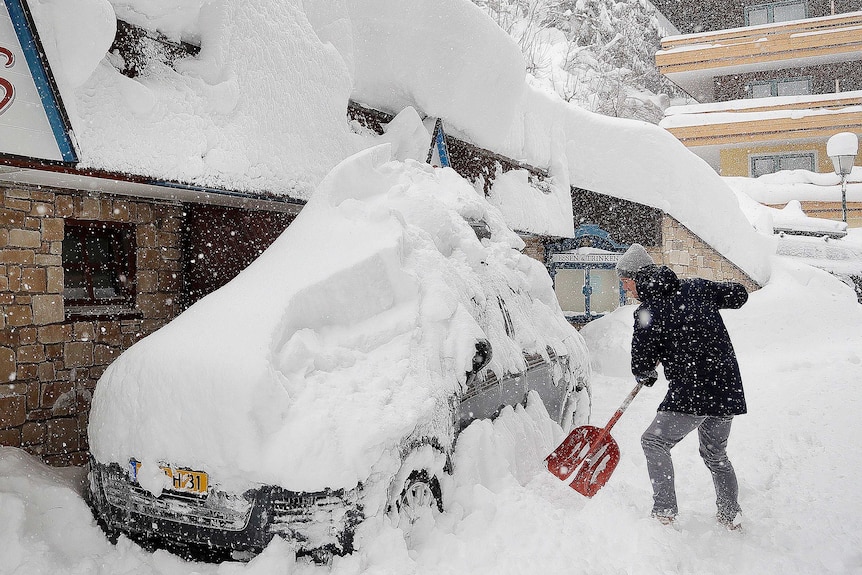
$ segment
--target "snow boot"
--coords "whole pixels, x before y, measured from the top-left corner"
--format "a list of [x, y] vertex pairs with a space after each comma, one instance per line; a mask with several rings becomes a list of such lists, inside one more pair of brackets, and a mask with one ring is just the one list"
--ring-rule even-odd
[[737, 512], [731, 519], [719, 513], [716, 516], [718, 523], [723, 526], [730, 531], [737, 531], [741, 532], [743, 530], [742, 523], [742, 516], [740, 512]]
[[651, 517], [656, 520], [663, 525], [670, 526], [674, 524], [675, 520], [675, 515], [667, 515], [652, 513]]

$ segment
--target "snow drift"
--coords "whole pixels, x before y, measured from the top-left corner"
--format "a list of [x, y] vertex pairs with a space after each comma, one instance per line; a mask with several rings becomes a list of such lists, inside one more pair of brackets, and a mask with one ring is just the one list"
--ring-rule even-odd
[[[495, 351], [490, 366], [497, 373], [517, 373], [525, 368], [522, 350], [547, 356], [547, 347], [583, 362], [581, 370], [589, 370], [581, 337], [563, 318], [545, 267], [518, 251], [524, 242], [505, 226], [500, 213], [455, 172], [414, 162], [389, 162], [389, 145], [369, 149], [343, 162], [329, 174], [299, 217], [264, 254], [230, 283], [198, 302], [164, 328], [134, 345], [112, 364], [100, 380], [94, 396], [89, 429], [92, 454], [101, 462], [142, 461], [141, 484], [158, 493], [159, 463], [167, 462], [206, 470], [225, 489], [240, 491], [257, 483], [274, 484], [297, 491], [354, 486], [375, 471], [396, 464], [398, 443], [422, 426], [453, 425], [448, 417], [450, 396], [465, 382], [477, 339], [487, 338]], [[498, 293], [505, 301], [516, 335], [510, 337], [496, 298]], [[487, 223], [492, 237], [480, 241], [468, 220]]]

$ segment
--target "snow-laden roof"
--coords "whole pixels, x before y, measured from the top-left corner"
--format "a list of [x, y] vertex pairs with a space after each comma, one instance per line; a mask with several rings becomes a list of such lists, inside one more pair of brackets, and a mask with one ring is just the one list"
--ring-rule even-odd
[[[735, 177], [725, 178], [734, 189], [743, 212], [756, 230], [765, 235], [780, 234], [773, 238], [777, 255], [799, 261], [830, 272], [843, 277], [862, 274], [862, 236], [858, 228], [850, 229], [844, 221], [807, 216], [804, 211], [800, 200], [821, 199], [835, 200], [834, 186], [826, 186], [831, 191], [817, 193], [812, 191], [819, 187], [817, 183], [830, 182], [836, 176], [809, 172], [804, 170], [793, 170], [764, 175], [756, 179]], [[781, 203], [776, 197], [782, 197], [786, 205], [781, 209], [769, 207], [763, 203]], [[852, 176], [858, 177], [861, 172], [857, 170]]]
[[777, 254], [830, 272], [840, 277], [853, 276], [859, 277], [862, 273], [862, 245], [857, 241], [832, 240], [827, 237], [804, 237], [785, 235], [778, 240]]
[[[732, 193], [713, 170], [662, 129], [642, 122], [603, 117], [583, 111], [525, 79], [523, 56], [515, 42], [469, 0], [342, 0], [210, 2], [203, 0], [31, 0], [31, 6], [77, 137], [82, 165], [222, 188], [276, 192], [305, 200], [335, 163], [368, 144], [349, 132], [344, 116], [349, 98], [394, 113], [411, 105], [424, 114], [443, 118], [448, 128], [481, 147], [549, 169], [560, 201], [531, 203], [528, 208], [541, 215], [529, 223], [537, 234], [573, 235], [573, 225], [566, 197], [570, 185], [650, 205], [669, 213], [761, 283], [769, 279], [768, 249], [738, 210]], [[112, 14], [176, 38], [200, 40], [200, 55], [177, 62], [175, 70], [155, 64], [134, 80], [123, 76], [103, 57], [114, 35]]]
[[[725, 177], [724, 179], [731, 188], [742, 193], [756, 201], [765, 204], [783, 204], [795, 200], [800, 201], [841, 202], [841, 178], [833, 172], [818, 173], [805, 170], [783, 170], [775, 173], [762, 175], [756, 178], [736, 177]], [[846, 188], [846, 200], [853, 202], [862, 202], [862, 167], [855, 167], [847, 177]]]

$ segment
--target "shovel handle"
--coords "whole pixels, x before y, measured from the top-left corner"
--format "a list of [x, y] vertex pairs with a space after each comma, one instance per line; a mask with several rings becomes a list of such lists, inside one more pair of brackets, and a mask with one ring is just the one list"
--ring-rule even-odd
[[605, 432], [610, 432], [611, 429], [617, 422], [636, 396], [643, 386], [643, 383], [639, 382], [637, 384], [623, 402], [608, 422], [604, 429]]
[[585, 459], [591, 460], [597, 449], [603, 444], [605, 439], [609, 434], [611, 429], [617, 422], [636, 396], [643, 386], [643, 383], [638, 382], [637, 384], [625, 399], [621, 405], [616, 411], [607, 424], [601, 431], [594, 442]]

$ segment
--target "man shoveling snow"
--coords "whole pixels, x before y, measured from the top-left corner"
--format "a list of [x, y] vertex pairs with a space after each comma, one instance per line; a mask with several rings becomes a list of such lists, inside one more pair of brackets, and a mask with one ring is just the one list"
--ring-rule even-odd
[[617, 270], [626, 291], [641, 302], [634, 314], [631, 368], [638, 382], [651, 386], [657, 379], [656, 367], [661, 362], [669, 384], [668, 391], [654, 419], [641, 438], [653, 490], [654, 503], [651, 515], [664, 524], [672, 524], [678, 512], [671, 449], [693, 430], [698, 429], [700, 454], [712, 474], [716, 492], [717, 516], [718, 522], [732, 530], [740, 528], [740, 507], [738, 501], [738, 484], [734, 469], [725, 452], [733, 417], [747, 412], [739, 367], [731, 341], [719, 311], [739, 308], [748, 300], [748, 294], [741, 284], [730, 282], [715, 282], [699, 278], [681, 280], [667, 266], [657, 266], [641, 244], [633, 244], [619, 260]]

